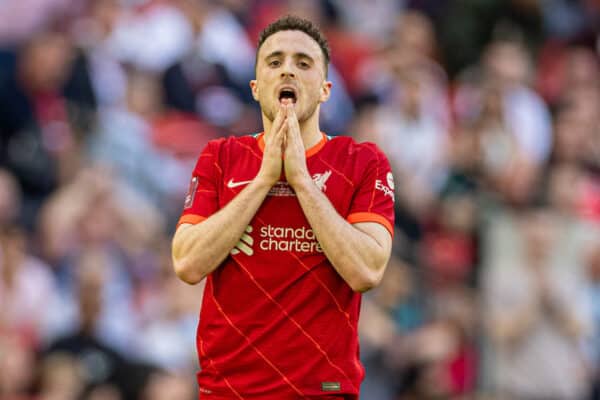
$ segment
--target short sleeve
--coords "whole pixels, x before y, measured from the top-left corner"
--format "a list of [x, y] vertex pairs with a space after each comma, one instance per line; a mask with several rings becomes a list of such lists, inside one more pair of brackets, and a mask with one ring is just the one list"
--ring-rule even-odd
[[389, 162], [386, 156], [374, 145], [365, 143], [366, 149], [364, 149], [365, 157], [359, 160], [363, 172], [361, 178], [357, 180], [359, 183], [352, 201], [349, 214], [346, 219], [349, 223], [370, 222], [375, 222], [384, 226], [390, 233], [393, 237], [394, 231], [394, 181]]
[[206, 219], [218, 210], [218, 184], [221, 180], [221, 169], [218, 163], [218, 151], [219, 145], [218, 141], [210, 141], [202, 152], [199, 157], [191, 177], [189, 187], [184, 202], [183, 211], [178, 223], [178, 226], [184, 223], [192, 224], [196, 224]]

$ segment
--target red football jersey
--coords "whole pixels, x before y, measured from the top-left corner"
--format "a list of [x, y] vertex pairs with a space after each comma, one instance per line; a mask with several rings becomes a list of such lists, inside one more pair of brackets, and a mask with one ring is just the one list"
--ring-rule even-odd
[[[285, 181], [279, 181], [271, 190], [238, 243], [223, 263], [207, 277], [197, 336], [197, 344], [201, 368], [198, 377], [201, 398], [206, 399], [293, 399], [346, 394], [357, 395], [365, 372], [360, 362], [357, 329], [361, 295], [353, 291], [334, 269], [323, 253], [292, 189]], [[373, 143], [358, 144], [348, 137], [330, 137], [323, 135], [322, 140], [306, 152], [308, 169], [315, 183], [327, 196], [339, 214], [351, 223], [371, 221], [381, 224], [393, 235], [394, 203], [394, 184], [389, 164], [384, 154]], [[222, 208], [256, 176], [261, 164], [264, 139], [261, 135], [234, 137], [211, 141], [200, 156], [193, 174], [180, 223], [199, 223]]]

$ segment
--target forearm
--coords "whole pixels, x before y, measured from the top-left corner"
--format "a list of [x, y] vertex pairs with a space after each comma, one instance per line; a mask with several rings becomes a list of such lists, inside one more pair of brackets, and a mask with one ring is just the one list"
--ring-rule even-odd
[[340, 216], [324, 193], [308, 178], [300, 184], [296, 184], [294, 188], [301, 207], [326, 256], [338, 273], [354, 291], [366, 291], [377, 285], [381, 279], [390, 254], [390, 247], [385, 243], [378, 243], [375, 238], [356, 228]]
[[172, 254], [175, 271], [180, 279], [191, 284], [196, 284], [220, 265], [240, 239], [249, 223], [263, 202], [271, 186], [271, 185], [258, 178], [249, 184], [232, 200], [223, 208], [202, 222], [195, 225], [182, 225], [175, 234], [172, 245]]

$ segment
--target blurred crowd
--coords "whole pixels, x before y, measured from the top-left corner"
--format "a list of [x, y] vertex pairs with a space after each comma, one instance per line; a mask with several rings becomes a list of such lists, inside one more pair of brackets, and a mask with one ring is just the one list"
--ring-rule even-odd
[[277, 16], [292, 13], [317, 21], [328, 37], [332, 51], [333, 95], [321, 110], [322, 129], [330, 135], [349, 135], [380, 144], [394, 168], [397, 213], [394, 252], [380, 287], [364, 295], [360, 330], [362, 359], [367, 369], [361, 400], [489, 399], [496, 400], [591, 400], [600, 398], [600, 1], [596, 0], [220, 0], [0, 0], [0, 400], [190, 400], [196, 398], [195, 328], [203, 288], [179, 283], [171, 269], [170, 242], [196, 158], [207, 141], [220, 136], [249, 134], [261, 131], [260, 111], [250, 95], [248, 81], [254, 77], [255, 47], [259, 31]]

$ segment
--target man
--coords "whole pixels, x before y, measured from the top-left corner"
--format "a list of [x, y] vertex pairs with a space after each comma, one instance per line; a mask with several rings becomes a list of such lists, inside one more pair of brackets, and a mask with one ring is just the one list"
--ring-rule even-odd
[[483, 277], [483, 293], [485, 301], [488, 332], [490, 361], [488, 375], [501, 398], [528, 400], [545, 399], [573, 400], [585, 398], [590, 386], [589, 376], [584, 363], [584, 342], [588, 340], [592, 323], [590, 306], [582, 273], [583, 253], [596, 233], [565, 214], [561, 215], [547, 206], [536, 205], [517, 214], [500, 214], [491, 217], [489, 223], [490, 231], [486, 238], [487, 245], [491, 250], [484, 261], [486, 266]]
[[198, 379], [202, 399], [357, 399], [364, 372], [359, 360], [357, 330], [361, 293], [379, 284], [390, 254], [393, 230], [393, 180], [386, 157], [373, 144], [357, 144], [350, 138], [325, 136], [319, 129], [319, 106], [329, 98], [332, 83], [326, 80], [329, 52], [326, 40], [311, 22], [288, 15], [269, 25], [260, 35], [256, 64], [256, 79], [250, 82], [252, 93], [261, 106], [264, 134], [211, 141], [201, 155], [193, 174], [183, 213], [173, 241], [174, 272], [185, 282], [195, 284], [207, 277], [197, 339], [201, 368]]

